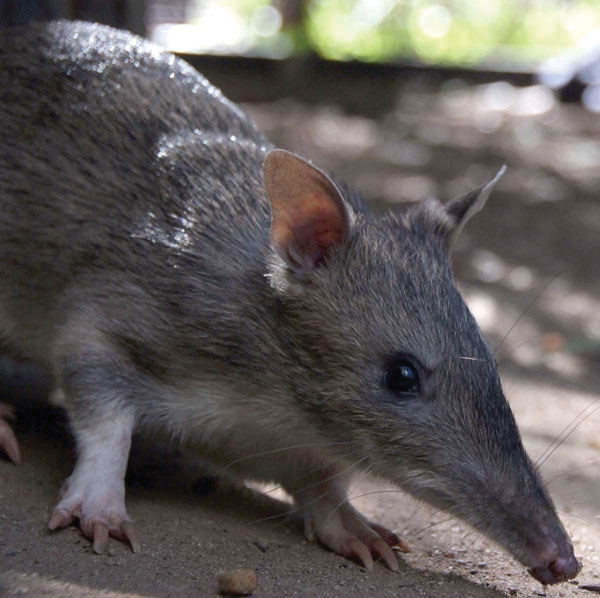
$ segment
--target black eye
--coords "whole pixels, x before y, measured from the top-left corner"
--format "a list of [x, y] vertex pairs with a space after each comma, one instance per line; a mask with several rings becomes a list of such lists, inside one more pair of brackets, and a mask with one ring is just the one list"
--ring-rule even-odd
[[404, 358], [393, 360], [389, 365], [384, 375], [384, 385], [391, 391], [397, 393], [415, 393], [420, 391], [419, 375], [417, 370], [414, 365]]

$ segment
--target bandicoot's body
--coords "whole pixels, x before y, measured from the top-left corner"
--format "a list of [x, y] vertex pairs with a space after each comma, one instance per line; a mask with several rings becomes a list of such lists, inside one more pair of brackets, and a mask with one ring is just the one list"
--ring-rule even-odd
[[[580, 566], [549, 498], [523, 449], [514, 419], [503, 395], [492, 354], [454, 285], [447, 252], [463, 224], [484, 204], [494, 182], [447, 205], [429, 199], [402, 213], [370, 214], [361, 199], [297, 156], [272, 147], [251, 122], [188, 64], [133, 35], [97, 25], [57, 22], [0, 33], [0, 336], [12, 352], [45, 368], [64, 397], [77, 441], [78, 461], [50, 521], [50, 528], [65, 527], [75, 518], [100, 551], [111, 534], [139, 546], [125, 509], [123, 483], [132, 432], [138, 428], [176, 442], [243, 477], [278, 481], [293, 495], [306, 523], [306, 533], [342, 555], [359, 558], [370, 568], [373, 554], [398, 567], [389, 546], [402, 543], [393, 533], [364, 519], [346, 500], [345, 485], [353, 465], [374, 472], [421, 498], [464, 518], [509, 549], [544, 584], [574, 577]], [[0, 411], [0, 443], [17, 460], [19, 447], [7, 424]]]

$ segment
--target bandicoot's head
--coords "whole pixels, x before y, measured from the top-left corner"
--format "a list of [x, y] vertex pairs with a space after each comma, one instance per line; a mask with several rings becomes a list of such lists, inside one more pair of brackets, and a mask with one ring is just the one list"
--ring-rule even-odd
[[274, 291], [281, 296], [287, 334], [295, 348], [297, 362], [288, 373], [298, 404], [316, 418], [328, 438], [343, 442], [347, 456], [427, 502], [463, 518], [507, 548], [541, 583], [555, 583], [575, 576], [579, 570], [570, 541], [539, 478], [523, 448], [515, 420], [502, 391], [493, 355], [455, 286], [448, 251], [467, 220], [482, 207], [500, 175], [483, 187], [445, 205], [433, 199], [424, 200], [404, 212], [373, 215], [352, 206], [329, 177], [296, 155], [274, 149], [264, 160], [264, 181], [272, 212], [271, 239], [273, 254], [270, 276]]

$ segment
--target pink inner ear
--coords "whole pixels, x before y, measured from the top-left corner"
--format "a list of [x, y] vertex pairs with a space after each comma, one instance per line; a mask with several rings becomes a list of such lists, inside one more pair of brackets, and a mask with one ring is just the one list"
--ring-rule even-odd
[[319, 265], [323, 260], [328, 250], [333, 246], [342, 242], [346, 232], [346, 225], [344, 216], [330, 199], [316, 194], [311, 194], [290, 216], [289, 229], [294, 239], [295, 253], [309, 257], [313, 265]]
[[320, 264], [331, 247], [344, 241], [350, 230], [350, 221], [344, 201], [334, 183], [322, 172], [304, 160], [283, 150], [274, 150], [266, 156], [263, 171], [265, 187], [272, 208], [271, 237], [273, 248], [292, 268], [309, 269]]

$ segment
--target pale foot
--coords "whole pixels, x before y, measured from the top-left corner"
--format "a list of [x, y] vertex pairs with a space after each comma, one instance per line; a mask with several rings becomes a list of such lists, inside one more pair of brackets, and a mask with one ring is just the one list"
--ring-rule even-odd
[[409, 546], [394, 533], [382, 526], [370, 522], [346, 502], [335, 502], [325, 497], [322, 498], [307, 506], [305, 518], [305, 536], [311, 541], [316, 539], [322, 544], [338, 554], [347, 558], [359, 560], [369, 572], [373, 569], [373, 559], [383, 559], [390, 569], [394, 571], [398, 571], [398, 565], [396, 557], [391, 549], [391, 546], [403, 552], [410, 552]]
[[49, 521], [48, 526], [50, 530], [61, 529], [71, 524], [75, 519], [79, 520], [80, 529], [85, 536], [93, 540], [93, 550], [99, 554], [103, 552], [106, 546], [109, 536], [129, 543], [134, 553], [140, 551], [140, 544], [137, 538], [133, 524], [126, 511], [124, 501], [124, 489], [122, 481], [114, 481], [102, 480], [102, 473], [92, 469], [84, 470], [77, 468], [74, 472], [65, 482], [61, 490], [61, 498], [54, 510]]
[[11, 406], [0, 402], [0, 449], [3, 449], [9, 458], [17, 465], [21, 463], [21, 452], [15, 435], [6, 419], [14, 420], [14, 411]]

